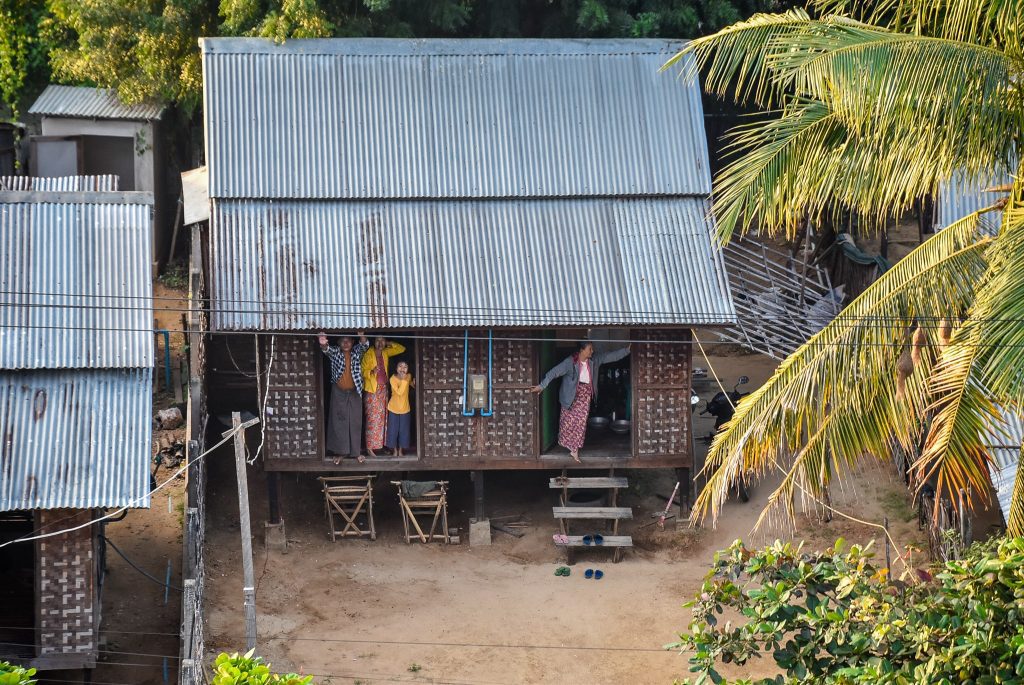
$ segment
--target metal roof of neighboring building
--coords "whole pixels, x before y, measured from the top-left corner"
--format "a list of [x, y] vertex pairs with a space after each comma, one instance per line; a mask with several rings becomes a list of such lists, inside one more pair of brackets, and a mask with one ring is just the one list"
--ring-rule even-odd
[[[992, 192], [985, 192], [986, 188], [1013, 182], [1013, 176], [992, 174], [986, 176], [971, 178], [962, 173], [958, 173], [940, 185], [935, 203], [936, 229], [943, 228], [972, 213], [990, 206], [1006, 193]], [[994, 211], [985, 214], [983, 220], [990, 229], [998, 229], [1002, 219], [1002, 211]]]
[[392, 328], [444, 326], [613, 325], [636, 324], [711, 325], [733, 323], [735, 318], [720, 251], [712, 245], [705, 198], [601, 199], [435, 202], [269, 201], [215, 200], [210, 239], [214, 330]]
[[115, 175], [81, 175], [79, 176], [49, 177], [17, 176], [0, 176], [0, 191], [30, 191], [53, 192], [86, 192], [117, 191], [119, 177]]
[[163, 104], [143, 103], [128, 105], [122, 102], [113, 90], [100, 88], [56, 85], [48, 85], [43, 92], [29, 108], [29, 113], [38, 115], [73, 118], [114, 119], [148, 121], [160, 119], [164, 109]]
[[60, 193], [0, 191], [0, 313], [0, 369], [150, 367], [153, 363], [151, 253], [152, 194], [139, 192]]
[[657, 71], [684, 43], [664, 40], [445, 40], [355, 39], [290, 40], [281, 45], [265, 39], [202, 39], [206, 146], [211, 198], [347, 199], [641, 196], [652, 195], [707, 195], [711, 184], [699, 84]]
[[0, 511], [28, 509], [123, 507], [149, 507], [151, 443], [152, 375], [148, 369], [118, 370], [60, 370], [0, 371], [0, 470]]
[[1022, 445], [1024, 445], [1024, 417], [1004, 411], [1003, 418], [1002, 432], [990, 431], [987, 442], [993, 461], [990, 465], [990, 475], [1004, 520], [1008, 520], [1013, 489], [1018, 470]]

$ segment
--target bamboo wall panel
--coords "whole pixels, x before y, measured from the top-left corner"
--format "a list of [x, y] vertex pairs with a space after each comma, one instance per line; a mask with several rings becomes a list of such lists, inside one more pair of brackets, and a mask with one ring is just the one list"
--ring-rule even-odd
[[[95, 662], [97, 646], [96, 619], [98, 615], [96, 577], [96, 560], [93, 535], [95, 527], [90, 526], [77, 530], [38, 541], [37, 553], [39, 605], [39, 637], [38, 652], [40, 657], [64, 656], [69, 655], [81, 656], [81, 666], [90, 665]], [[40, 527], [74, 527], [90, 520], [93, 512], [84, 510], [51, 509], [37, 511], [37, 519]]]
[[273, 339], [273, 362], [269, 363], [270, 353], [270, 342], [264, 342], [264, 364], [269, 364], [269, 374], [267, 396], [266, 435], [268, 459], [302, 459], [319, 460], [322, 454], [321, 445], [323, 430], [321, 423], [322, 407], [322, 382], [318, 357], [322, 353], [309, 339], [282, 337]]
[[[676, 329], [633, 331], [634, 339], [652, 341], [635, 343], [632, 350], [635, 387], [634, 442], [636, 455], [641, 459], [688, 456], [692, 458], [691, 431], [692, 424], [690, 398], [692, 349], [688, 343], [690, 336], [689, 331]], [[677, 344], [666, 344], [665, 341], [681, 341]]]

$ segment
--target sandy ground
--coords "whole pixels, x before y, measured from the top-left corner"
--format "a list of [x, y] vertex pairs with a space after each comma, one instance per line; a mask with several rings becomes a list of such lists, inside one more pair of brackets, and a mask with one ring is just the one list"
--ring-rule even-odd
[[[626, 528], [638, 545], [620, 564], [612, 564], [606, 549], [582, 553], [568, 579], [552, 575], [564, 558], [550, 540], [557, 527], [551, 516], [552, 494], [547, 487], [548, 472], [488, 473], [487, 504], [489, 516], [522, 514], [533, 523], [521, 540], [496, 533], [491, 547], [406, 545], [401, 539], [396, 496], [386, 484], [376, 490], [378, 541], [329, 542], [316, 478], [307, 474], [284, 477], [284, 512], [291, 552], [267, 554], [259, 542], [266, 501], [260, 472], [250, 473], [256, 553], [258, 648], [278, 669], [317, 674], [317, 683], [669, 683], [687, 673], [686, 657], [662, 650], [691, 619], [683, 604], [697, 591], [714, 553], [738, 538], [751, 539], [751, 530], [771, 490], [771, 482], [754, 486], [750, 503], [729, 502], [716, 528], [659, 530], [647, 524], [675, 483], [672, 471], [627, 471], [631, 486], [622, 503], [633, 507], [634, 519]], [[237, 499], [231, 457], [225, 452], [211, 455], [208, 648], [234, 650], [244, 647]], [[847, 480], [847, 489], [834, 495], [835, 507], [871, 522], [889, 516], [893, 535], [901, 545], [921, 542], [907, 492], [890, 472], [873, 466]], [[838, 536], [862, 544], [877, 537], [878, 530], [838, 518], [827, 524], [803, 518], [795, 535], [814, 548], [830, 547]], [[741, 356], [712, 358], [715, 369], [731, 382], [742, 373], [752, 377], [751, 389], [764, 380], [773, 366], [769, 359]], [[465, 541], [473, 489], [466, 475], [452, 474], [451, 525], [459, 527]], [[606, 573], [602, 580], [585, 580], [583, 570], [598, 567]], [[710, 421], [701, 420], [696, 431], [710, 430]], [[776, 537], [770, 530], [754, 541]]]

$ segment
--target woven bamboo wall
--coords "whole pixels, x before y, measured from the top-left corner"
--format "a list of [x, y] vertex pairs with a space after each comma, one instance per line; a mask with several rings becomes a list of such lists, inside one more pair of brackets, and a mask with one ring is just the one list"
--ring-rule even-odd
[[690, 332], [685, 330], [640, 330], [633, 333], [634, 339], [652, 341], [633, 345], [633, 369], [635, 393], [634, 442], [636, 454], [641, 460], [647, 458], [686, 457], [691, 456], [691, 410], [690, 399], [692, 350], [689, 344], [660, 344], [655, 341], [690, 341]]
[[[273, 340], [273, 350], [268, 338], [261, 344], [264, 354], [264, 364], [269, 365], [266, 428], [267, 451], [269, 459], [284, 459], [319, 460], [321, 456], [321, 441], [324, 437], [322, 422], [322, 381], [317, 356], [321, 354], [311, 338], [278, 337]], [[260, 388], [261, 392], [267, 392], [267, 388]]]
[[[81, 656], [81, 666], [92, 665], [96, 660], [97, 640], [96, 619], [99, 613], [97, 603], [95, 527], [89, 526], [79, 530], [40, 540], [37, 549], [39, 601], [39, 638], [38, 653], [40, 657]], [[89, 511], [62, 509], [37, 511], [39, 528], [73, 527], [89, 520], [93, 514]], [[70, 669], [74, 660], [64, 660]]]

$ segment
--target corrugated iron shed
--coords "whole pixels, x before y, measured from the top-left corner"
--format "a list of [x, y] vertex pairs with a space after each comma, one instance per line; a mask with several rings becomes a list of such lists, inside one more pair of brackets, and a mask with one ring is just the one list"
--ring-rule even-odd
[[[216, 201], [211, 242], [214, 296], [218, 305], [212, 319], [213, 329], [409, 328], [435, 326], [530, 326], [622, 324], [722, 324], [732, 322], [733, 313], [718, 250], [712, 246], [705, 218], [707, 204], [703, 198], [634, 199], [431, 202], [308, 202]], [[262, 311], [256, 296], [275, 305]]]
[[136, 368], [153, 366], [152, 320], [152, 285], [150, 273], [152, 194], [140, 192], [102, 193], [46, 193], [0, 192], [0, 320], [0, 369], [61, 368]]
[[[1011, 176], [992, 174], [985, 176], [971, 178], [959, 173], [940, 185], [936, 200], [936, 229], [943, 228], [972, 213], [990, 206], [1007, 193], [985, 192], [985, 189], [1009, 183], [1013, 180]], [[1002, 211], [993, 211], [984, 215], [984, 222], [992, 230], [998, 229], [1002, 219]]]
[[1022, 445], [1024, 445], [1024, 417], [1004, 411], [1003, 415], [1004, 421], [999, 431], [991, 431], [986, 442], [994, 462], [990, 466], [990, 475], [1004, 520], [1008, 520], [1013, 489], [1019, 466]]
[[282, 45], [259, 39], [203, 39], [207, 157], [213, 213], [210, 230], [214, 330], [299, 329], [360, 326], [375, 327], [674, 324], [715, 325], [735, 322], [720, 252], [713, 247], [706, 207], [710, 179], [699, 86], [657, 70], [683, 43], [659, 40], [294, 40]]
[[151, 443], [152, 372], [147, 369], [0, 371], [0, 511], [24, 509], [132, 507], [149, 507], [149, 462]]
[[100, 119], [113, 119], [147, 121], [161, 119], [164, 108], [161, 104], [144, 103], [129, 105], [122, 102], [114, 91], [109, 89], [55, 85], [48, 85], [29, 109], [30, 114], [58, 117]]
[[81, 175], [79, 176], [49, 177], [19, 176], [0, 176], [0, 191], [30, 191], [53, 192], [86, 192], [117, 191], [119, 177], [115, 175]]
[[708, 194], [711, 185], [699, 87], [657, 70], [683, 44], [675, 40], [428, 40], [364, 39], [294, 40], [281, 44], [259, 39], [203, 39], [204, 93], [211, 198], [466, 198]]

